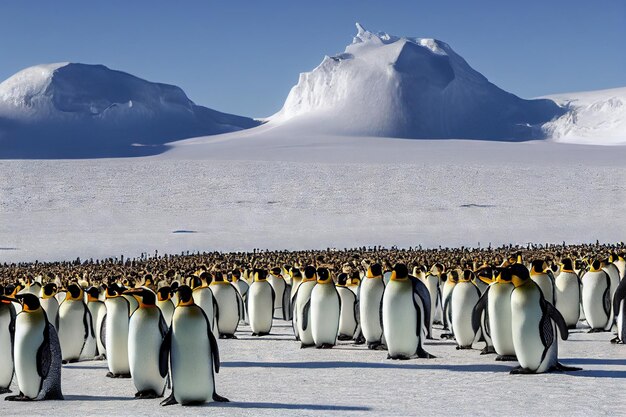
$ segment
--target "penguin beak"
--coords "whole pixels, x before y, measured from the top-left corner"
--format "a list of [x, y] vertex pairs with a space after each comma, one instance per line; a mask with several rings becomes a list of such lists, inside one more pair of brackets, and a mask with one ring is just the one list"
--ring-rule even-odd
[[10, 302], [20, 303], [20, 302], [17, 298], [7, 297], [9, 296], [0, 295], [0, 301], [4, 303], [12, 303]]

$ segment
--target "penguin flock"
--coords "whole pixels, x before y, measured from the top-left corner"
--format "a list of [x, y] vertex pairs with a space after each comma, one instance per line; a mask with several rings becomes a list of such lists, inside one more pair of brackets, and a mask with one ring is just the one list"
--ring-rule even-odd
[[434, 325], [443, 331], [440, 337], [454, 340], [457, 349], [472, 349], [477, 343], [485, 343], [480, 354], [494, 354], [497, 361], [518, 361], [511, 374], [521, 374], [579, 370], [558, 362], [558, 339], [567, 340], [570, 329], [589, 327], [589, 332], [609, 332], [611, 343], [622, 344], [626, 342], [626, 247], [622, 245], [536, 245], [490, 248], [386, 249], [382, 247], [317, 251], [257, 251], [246, 253], [203, 253], [69, 262], [0, 264], [0, 355], [7, 365], [0, 368], [0, 394], [11, 394], [10, 387], [15, 378], [20, 393], [4, 397], [8, 401], [62, 400], [61, 375], [64, 364], [87, 360], [106, 360], [109, 378], [132, 378], [137, 399], [166, 397], [161, 405], [189, 405], [230, 401], [216, 393], [216, 375], [220, 369], [219, 339], [236, 338], [240, 325], [248, 325], [253, 336], [261, 338], [270, 334], [275, 320], [289, 322], [300, 348], [331, 349], [341, 340], [385, 352], [390, 360], [426, 359], [434, 357], [424, 349], [424, 341], [433, 338]]

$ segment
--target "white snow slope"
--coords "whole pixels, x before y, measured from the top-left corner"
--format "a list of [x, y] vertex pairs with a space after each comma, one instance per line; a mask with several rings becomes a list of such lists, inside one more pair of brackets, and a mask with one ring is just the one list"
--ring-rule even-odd
[[123, 72], [112, 70], [102, 65], [90, 65], [74, 63], [57, 63], [31, 67], [21, 71], [0, 84], [0, 158], [78, 158], [93, 157], [134, 156], [159, 153], [165, 149], [162, 145], [169, 141], [197, 136], [229, 132], [258, 125], [256, 121], [243, 117], [222, 113], [194, 104], [179, 87], [146, 81]]

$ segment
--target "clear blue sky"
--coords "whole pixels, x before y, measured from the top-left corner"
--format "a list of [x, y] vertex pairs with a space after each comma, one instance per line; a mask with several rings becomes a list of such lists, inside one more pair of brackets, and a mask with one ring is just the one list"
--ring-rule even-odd
[[343, 0], [190, 1], [57, 1], [5, 0], [0, 2], [0, 79], [4, 80], [21, 69], [39, 63], [66, 61], [103, 64], [149, 80], [180, 85], [196, 103], [223, 111], [252, 116], [267, 116], [279, 110], [290, 89], [297, 81], [299, 73], [313, 69], [325, 56], [341, 52], [355, 33], [354, 22], [359, 21], [369, 30], [414, 37], [433, 37], [447, 42], [475, 68], [500, 87], [526, 98], [545, 94], [626, 86], [626, 0], [526, 0], [522, 1], [490, 0], [387, 1]]

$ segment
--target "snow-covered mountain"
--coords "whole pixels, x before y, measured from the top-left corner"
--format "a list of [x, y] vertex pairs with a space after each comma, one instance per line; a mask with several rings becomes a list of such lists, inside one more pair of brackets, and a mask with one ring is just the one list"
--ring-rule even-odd
[[357, 34], [342, 54], [325, 58], [319, 66], [310, 72], [301, 74], [297, 85], [292, 88], [281, 110], [269, 118], [271, 125], [295, 125], [305, 127], [307, 132], [316, 131], [322, 133], [413, 138], [453, 138], [515, 140], [524, 140], [544, 137], [541, 125], [563, 114], [565, 110], [550, 100], [524, 100], [497, 87], [476, 71], [446, 43], [433, 39], [397, 37], [384, 33], [371, 33], [357, 23]]
[[0, 84], [0, 158], [60, 158], [144, 155], [158, 153], [164, 149], [163, 144], [177, 139], [235, 131], [256, 126], [260, 122], [247, 118], [223, 113], [194, 104], [178, 86], [149, 82], [126, 73], [109, 69], [102, 65], [90, 65], [74, 63], [57, 63], [30, 67], [19, 72]]

